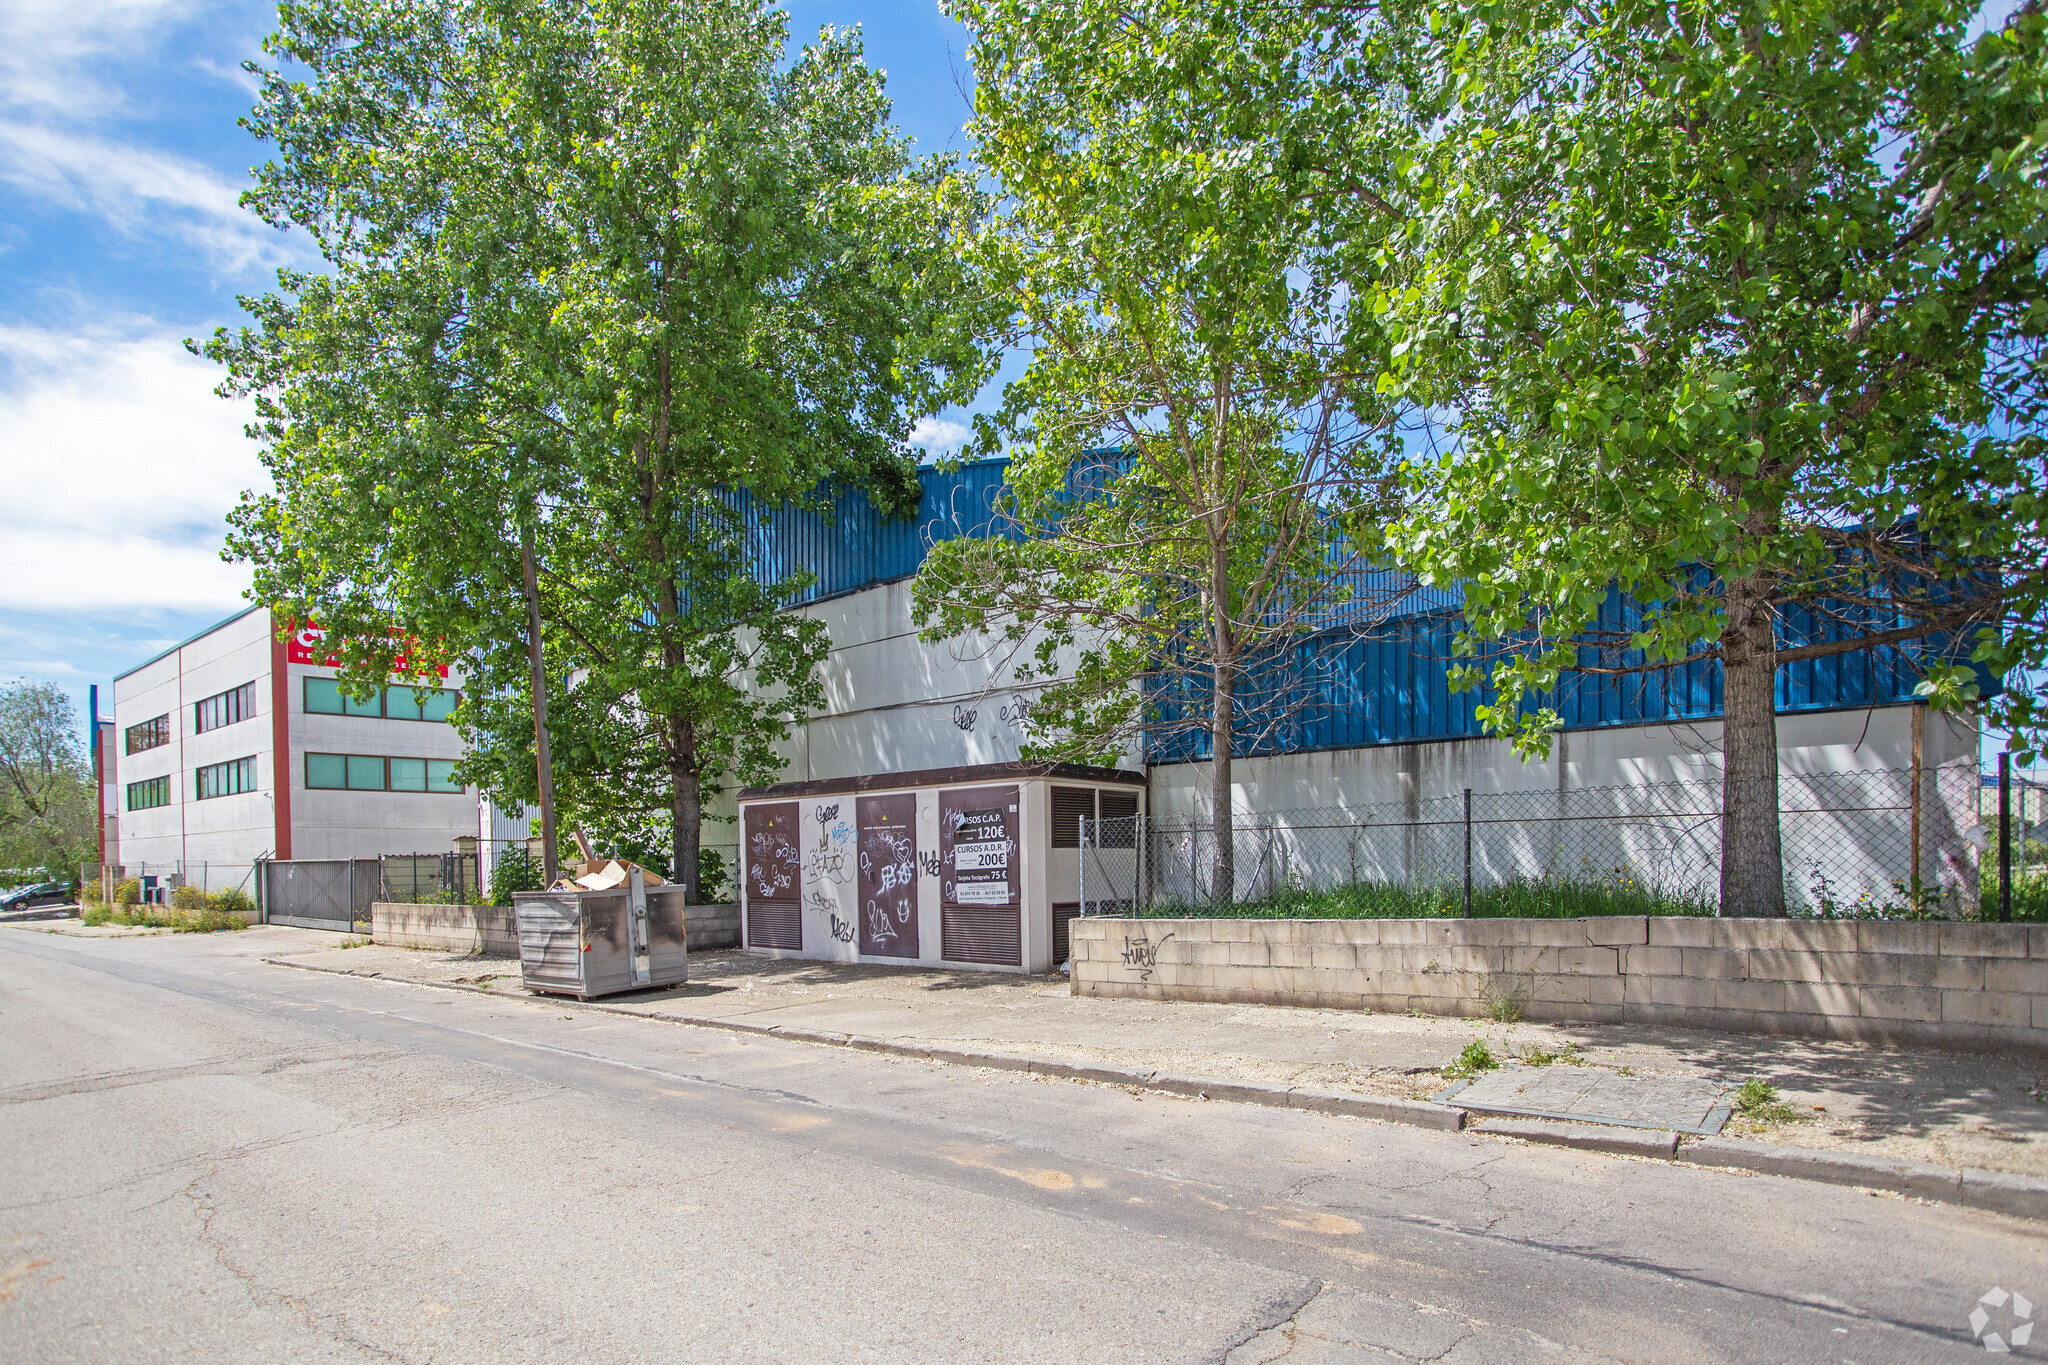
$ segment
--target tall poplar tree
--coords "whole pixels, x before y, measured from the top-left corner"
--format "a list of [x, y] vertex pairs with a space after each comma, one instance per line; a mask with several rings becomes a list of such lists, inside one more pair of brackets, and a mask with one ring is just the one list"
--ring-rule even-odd
[[666, 805], [672, 873], [693, 897], [705, 786], [767, 776], [770, 743], [804, 715], [818, 641], [777, 609], [803, 578], [758, 582], [722, 495], [744, 488], [769, 501], [811, 498], [826, 479], [865, 486], [886, 509], [915, 499], [909, 427], [980, 375], [980, 354], [949, 328], [940, 240], [973, 198], [941, 166], [917, 162], [888, 124], [888, 102], [854, 35], [829, 31], [786, 62], [786, 16], [748, 0], [310, 0], [283, 5], [251, 130], [276, 149], [245, 201], [271, 223], [308, 230], [327, 262], [320, 272], [282, 273], [278, 292], [246, 301], [255, 326], [217, 333], [206, 349], [230, 367], [225, 392], [255, 394], [274, 493], [244, 500], [230, 548], [255, 563], [257, 596], [330, 626], [359, 685], [376, 685], [401, 651], [413, 671], [459, 659], [476, 694], [456, 718], [481, 749], [469, 770], [519, 797], [520, 727], [504, 725], [504, 699], [531, 695], [520, 543], [532, 540], [559, 700], [549, 734], [592, 783], [625, 774], [628, 804]]
[[[2039, 0], [1974, 38], [1975, 0], [1659, 0], [1504, 9], [1477, 3], [1433, 9], [1411, 35], [1432, 82], [1451, 96], [1401, 159], [1405, 234], [1377, 298], [1395, 338], [1387, 386], [1435, 409], [1453, 441], [1441, 461], [1417, 461], [1423, 508], [1394, 538], [1405, 559], [1439, 582], [1462, 584], [1472, 680], [1495, 689], [1483, 717], [1525, 753], [1545, 750], [1558, 713], [1537, 701], [1569, 670], [1623, 677], [1694, 659], [1719, 660], [1725, 694], [1721, 909], [1728, 914], [1784, 914], [1774, 679], [1781, 664], [1877, 647], [1904, 648], [1938, 704], [1975, 699], [1974, 661], [2000, 674], [2042, 663], [2048, 552], [2039, 527], [2044, 487], [2043, 337], [2048, 335], [2048, 88]], [[1621, 631], [1598, 628], [1612, 586], [1642, 607]], [[2023, 691], [1995, 712], [2026, 725], [2034, 700]]]

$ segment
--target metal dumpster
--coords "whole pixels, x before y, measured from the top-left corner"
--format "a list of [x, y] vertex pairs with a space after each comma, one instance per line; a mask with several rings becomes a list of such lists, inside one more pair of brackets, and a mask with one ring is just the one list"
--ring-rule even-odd
[[683, 897], [680, 887], [647, 888], [636, 868], [625, 886], [599, 891], [514, 893], [523, 983], [528, 990], [574, 996], [581, 999], [677, 984], [687, 981], [687, 939]]

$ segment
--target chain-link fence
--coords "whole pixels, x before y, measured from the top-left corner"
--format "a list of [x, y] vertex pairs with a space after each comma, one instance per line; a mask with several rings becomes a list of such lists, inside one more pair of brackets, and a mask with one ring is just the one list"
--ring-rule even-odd
[[486, 889], [481, 878], [479, 855], [475, 852], [452, 852], [439, 854], [383, 855], [379, 860], [379, 899], [388, 902], [463, 905], [477, 903]]
[[[1573, 913], [1716, 913], [1720, 896], [1723, 800], [1768, 800], [1768, 787], [1749, 795], [1715, 780], [1509, 792], [1452, 792], [1379, 805], [1243, 813], [1233, 819], [1228, 860], [1219, 858], [1219, 832], [1211, 820], [1173, 816], [1092, 821], [1084, 832], [1081, 866], [1083, 914], [1169, 911], [1209, 912], [1219, 877], [1230, 877], [1233, 902], [1279, 913], [1390, 915]], [[1982, 816], [1976, 767], [1954, 765], [1919, 770], [1884, 770], [1781, 775], [1777, 792], [1786, 898], [1792, 912], [1807, 915], [1975, 914], [1980, 903], [1985, 849], [1995, 849], [1996, 827]]]

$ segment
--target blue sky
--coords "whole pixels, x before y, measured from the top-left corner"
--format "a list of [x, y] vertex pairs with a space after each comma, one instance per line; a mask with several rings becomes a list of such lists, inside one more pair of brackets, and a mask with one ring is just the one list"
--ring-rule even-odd
[[[266, 289], [278, 265], [315, 263], [302, 244], [270, 230], [235, 204], [264, 149], [236, 125], [254, 95], [242, 61], [259, 57], [274, 5], [230, 0], [0, 0], [0, 464], [9, 494], [0, 504], [0, 682], [22, 677], [58, 683], [76, 698], [82, 723], [88, 689], [241, 608], [248, 571], [219, 561], [224, 513], [263, 476], [241, 407], [214, 396], [215, 368], [184, 353], [180, 341], [239, 321], [235, 295]], [[897, 120], [926, 152], [963, 147], [968, 34], [928, 0], [818, 0], [786, 4], [794, 40], [813, 38], [821, 25], [862, 26], [870, 62], [887, 72]], [[939, 445], [956, 438], [943, 422], [925, 434]]]

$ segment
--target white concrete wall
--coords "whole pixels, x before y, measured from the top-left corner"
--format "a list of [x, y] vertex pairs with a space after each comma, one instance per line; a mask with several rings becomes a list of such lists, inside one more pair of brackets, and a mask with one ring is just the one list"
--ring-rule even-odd
[[[116, 680], [112, 689], [120, 862], [126, 865], [184, 866], [193, 882], [204, 863], [208, 885], [240, 885], [251, 862], [278, 851], [276, 797], [282, 782], [290, 797], [290, 855], [296, 858], [370, 857], [381, 853], [449, 852], [455, 838], [479, 833], [478, 801], [473, 791], [462, 794], [310, 790], [305, 787], [304, 758], [308, 751], [459, 760], [465, 750], [457, 732], [447, 723], [305, 714], [303, 677], [335, 675], [334, 669], [287, 663], [286, 712], [288, 757], [280, 763], [277, 748], [271, 619], [266, 609], [251, 609]], [[195, 798], [195, 771], [209, 764], [252, 756], [257, 759], [257, 790], [202, 800]], [[201, 735], [194, 732], [193, 703], [246, 683], [255, 683], [252, 715]], [[125, 754], [126, 730], [161, 714], [170, 716], [171, 743], [139, 754]], [[127, 784], [161, 775], [170, 777], [170, 805], [143, 811], [127, 810]], [[442, 685], [460, 687], [459, 676]]]
[[[1259, 896], [1289, 883], [1318, 887], [1358, 881], [1435, 884], [1462, 877], [1462, 829], [1455, 825], [1466, 787], [1475, 792], [1474, 879], [1478, 886], [1522, 878], [1599, 879], [1616, 873], [1678, 896], [1712, 896], [1718, 885], [1718, 824], [1656, 813], [1718, 809], [1720, 722], [1573, 731], [1557, 735], [1549, 758], [1523, 763], [1503, 740], [1461, 739], [1240, 759], [1233, 767], [1233, 807], [1240, 825], [1275, 827], [1271, 836], [1241, 830], [1237, 837], [1239, 896]], [[1789, 812], [1781, 822], [1789, 893], [1810, 905], [1824, 890], [1845, 905], [1864, 895], [1892, 903], [1912, 872], [1910, 808], [1913, 712], [1923, 715], [1920, 876], [1923, 886], [1966, 907], [1978, 896], [1977, 856], [1964, 836], [1979, 820], [1975, 808], [1978, 736], [1973, 719], [1896, 706], [1780, 716], [1781, 799]], [[1205, 762], [1153, 768], [1150, 799], [1157, 826], [1209, 821], [1211, 766]], [[1153, 849], [1152, 887], [1166, 898], [1202, 899], [1213, 845], [1197, 835]], [[1840, 775], [1874, 771], [1903, 774], [1867, 783]], [[1570, 796], [1606, 788], [1630, 789], [1610, 797]], [[1699, 784], [1682, 794], [1654, 790], [1671, 783]], [[1486, 800], [1495, 794], [1523, 794], [1536, 800]], [[1612, 807], [1613, 821], [1582, 818]]]
[[[454, 760], [464, 756], [465, 747], [455, 727], [443, 722], [305, 713], [304, 678], [336, 676], [336, 669], [299, 664], [287, 664], [293, 858], [312, 859], [449, 852], [458, 837], [477, 837], [479, 830], [478, 798], [474, 790], [458, 793], [348, 791], [305, 787], [305, 755], [317, 753]], [[461, 676], [453, 671], [439, 686], [460, 689]]]
[[[1015, 660], [1006, 650], [963, 639], [932, 646], [921, 641], [913, 621], [910, 583], [903, 580], [801, 608], [802, 613], [825, 623], [830, 648], [819, 672], [826, 707], [777, 748], [785, 763], [776, 781], [815, 780], [1018, 761], [1024, 736], [1023, 716], [1038, 688], [1015, 678]], [[706, 843], [736, 842], [736, 826], [706, 823]], [[718, 816], [729, 821], [735, 809], [730, 792], [706, 804]], [[1118, 766], [1135, 771], [1140, 765], [1134, 752]]]
[[[116, 767], [120, 784], [120, 853], [123, 864], [217, 864], [221, 874], [208, 873], [209, 884], [236, 884], [239, 878], [225, 874], [271, 851], [275, 841], [274, 793], [276, 780], [271, 724], [269, 615], [258, 608], [232, 618], [205, 635], [114, 681]], [[209, 764], [252, 756], [257, 757], [257, 790], [199, 801], [195, 796], [194, 771]], [[252, 681], [255, 685], [254, 715], [201, 735], [194, 732], [193, 703]], [[127, 729], [161, 715], [170, 716], [170, 743], [132, 756], [125, 752]], [[158, 775], [170, 777], [170, 805], [142, 811], [128, 810], [127, 786]]]

